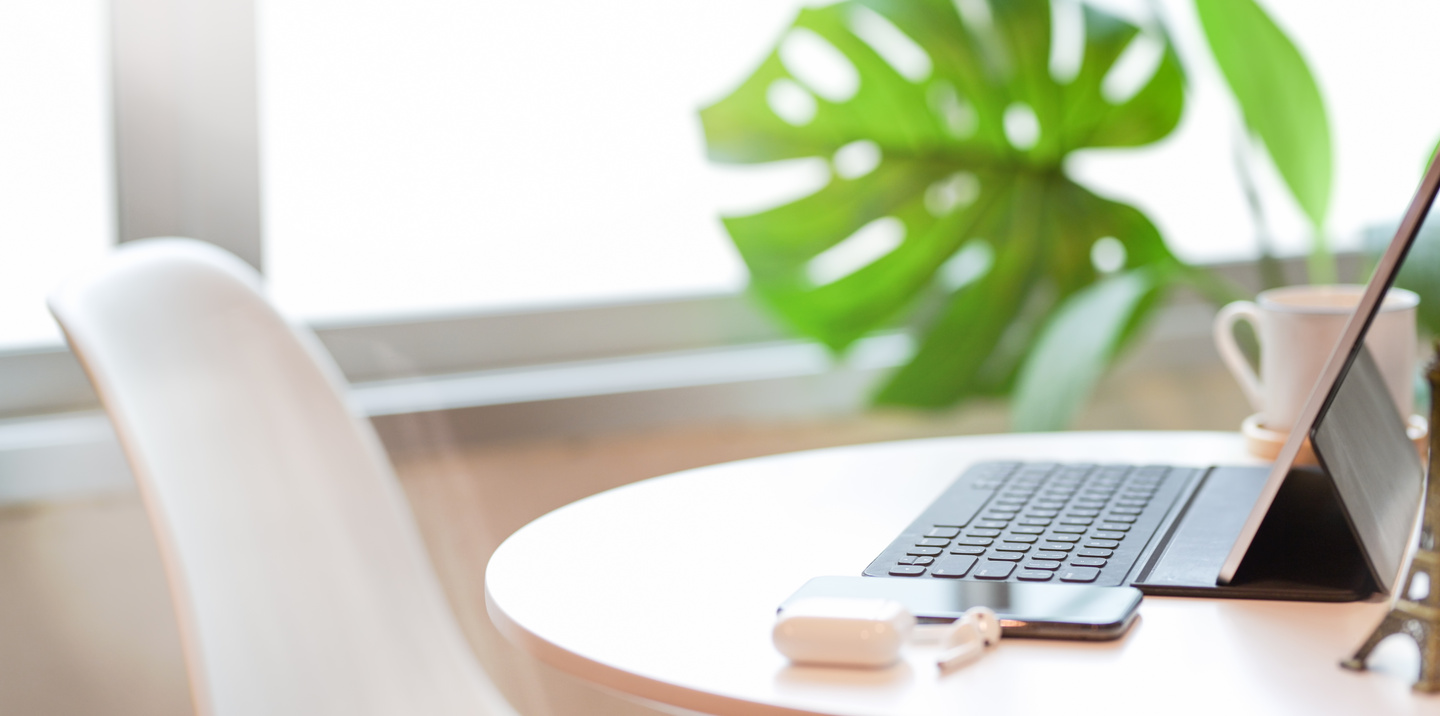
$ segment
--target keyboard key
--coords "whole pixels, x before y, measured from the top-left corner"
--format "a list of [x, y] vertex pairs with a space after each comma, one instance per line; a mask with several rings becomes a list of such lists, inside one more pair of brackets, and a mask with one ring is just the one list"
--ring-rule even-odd
[[1143, 512], [1143, 508], [1133, 507], [1115, 507], [1110, 511], [1115, 515], [1138, 515]]
[[912, 577], [921, 575], [925, 573], [926, 567], [921, 566], [903, 565], [900, 565], [890, 568], [889, 573], [892, 576], [907, 576]]
[[1052, 528], [1051, 532], [1058, 534], [1084, 534], [1088, 529], [1088, 527], [1081, 525], [1068, 525], [1062, 524]]
[[[974, 523], [973, 528], [984, 529], [1003, 529], [1009, 525], [1006, 521], [994, 520], [982, 520]], [[976, 534], [977, 529], [971, 529], [969, 534]]]
[[1053, 510], [1029, 509], [1031, 510], [1026, 510], [1024, 516], [1027, 518], [1052, 519], [1059, 515], [1059, 510]]
[[1058, 574], [1061, 581], [1070, 582], [1093, 582], [1099, 577], [1099, 569], [1088, 567], [1070, 567], [1063, 570]]
[[1081, 549], [1075, 552], [1076, 556], [1080, 557], [1101, 558], [1109, 558], [1113, 555], [1113, 551], [1108, 549]]
[[958, 545], [950, 548], [950, 554], [963, 555], [981, 555], [986, 551], [986, 547], [982, 546]]
[[1121, 544], [1117, 541], [1113, 540], [1091, 539], [1084, 544], [1084, 548], [1110, 550], [1117, 549]]
[[955, 541], [956, 546], [964, 545], [985, 547], [990, 545], [994, 541], [990, 538], [984, 537], [963, 537]]
[[1011, 532], [1018, 534], [1030, 534], [1037, 535], [1045, 533], [1045, 528], [1036, 526], [1027, 526], [1019, 526], [1011, 528]]
[[1095, 518], [1070, 515], [1068, 515], [1060, 519], [1060, 523], [1066, 525], [1082, 525], [1087, 526], [1092, 524]]
[[[1126, 523], [1108, 522], [1104, 522], [1097, 526], [1097, 530], [1112, 532], [1127, 532], [1131, 527], [1131, 525]], [[1119, 539], [1118, 537], [1114, 539]]]
[[1024, 564], [1024, 569], [1056, 570], [1061, 566], [1061, 561], [1041, 560], [1032, 560]]
[[1116, 502], [1116, 507], [1127, 507], [1142, 508], [1148, 505], [1148, 500], [1123, 500], [1123, 499]]
[[953, 539], [961, 534], [960, 528], [948, 527], [935, 527], [925, 534], [927, 538]]
[[1004, 561], [1017, 562], [1024, 558], [1024, 554], [1016, 552], [995, 551], [993, 550], [986, 555], [987, 559], [999, 561]]
[[1109, 523], [1116, 523], [1133, 524], [1137, 519], [1137, 517], [1133, 515], [1128, 515], [1111, 514], [1102, 519], [1103, 521]]
[[967, 530], [966, 535], [968, 537], [991, 538], [998, 537], [1002, 530], [991, 528], [984, 528], [982, 529], [973, 529]]
[[1012, 542], [1034, 543], [1038, 540], [1038, 536], [1026, 534], [1007, 534], [1002, 537], [1003, 541]]
[[1097, 509], [1088, 509], [1080, 508], [1078, 509], [1073, 507], [1066, 512], [1072, 515], [1083, 517], [1098, 517], [1101, 511]]
[[1009, 508], [1017, 510], [1025, 505], [1026, 500], [1002, 499], [996, 499], [991, 502], [991, 507], [996, 508]]
[[896, 563], [903, 565], [918, 565], [922, 566], [929, 565], [934, 561], [934, 557], [920, 556], [907, 556], [899, 559]]
[[1104, 567], [1108, 561], [1104, 559], [1094, 558], [1083, 558], [1077, 557], [1070, 561], [1071, 566], [1076, 567]]
[[1028, 552], [1031, 548], [1030, 544], [1010, 542], [1003, 542], [993, 548], [995, 551], [1008, 552]]
[[972, 556], [950, 556], [942, 559], [930, 569], [931, 577], [948, 578], [960, 578], [966, 575], [976, 563], [979, 558]]
[[1080, 535], [1060, 533], [1053, 533], [1046, 536], [1046, 539], [1053, 542], [1077, 542], [1081, 539]]
[[1036, 518], [1022, 518], [1017, 524], [1022, 525], [1045, 526], [1049, 526], [1053, 520], [1050, 519]]
[[1024, 570], [1019, 572], [1016, 576], [1017, 580], [1028, 581], [1047, 581], [1053, 578], [1053, 573], [1048, 571], [1038, 570]]
[[1015, 569], [1016, 565], [1010, 562], [1000, 562], [988, 561], [983, 563], [973, 574], [976, 579], [1001, 580], [1008, 578]]
[[1066, 502], [1062, 500], [1044, 499], [1038, 499], [1033, 502], [1033, 507], [1040, 509], [1061, 509], [1066, 506]]
[[[1063, 551], [1046, 551], [1042, 550], [1032, 553], [1031, 558], [1041, 560], [1064, 561], [1069, 555]], [[919, 560], [924, 558], [915, 558]]]
[[945, 547], [949, 546], [950, 542], [948, 539], [938, 539], [933, 538], [929, 539], [922, 539], [915, 543], [915, 546], [924, 547]]
[[987, 520], [1007, 521], [1015, 518], [1018, 512], [1013, 510], [990, 510], [982, 515], [982, 519]]
[[1065, 551], [1067, 552], [1075, 548], [1075, 544], [1071, 543], [1055, 541], [1048, 541], [1040, 544], [1039, 547], [1042, 550], [1057, 551]]
[[906, 552], [907, 555], [918, 556], [936, 556], [942, 554], [943, 550], [941, 548], [933, 547], [909, 547]]

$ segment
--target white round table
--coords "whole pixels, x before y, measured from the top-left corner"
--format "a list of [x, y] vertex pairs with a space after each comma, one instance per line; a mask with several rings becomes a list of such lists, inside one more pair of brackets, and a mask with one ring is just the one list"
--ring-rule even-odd
[[1235, 433], [1159, 432], [1074, 433], [945, 438], [833, 448], [728, 463], [651, 479], [593, 496], [547, 514], [513, 534], [495, 553], [486, 570], [487, 607], [499, 630], [528, 653], [575, 676], [647, 700], [715, 714], [899, 714], [1246, 713], [1440, 713], [1440, 699], [1414, 694], [1410, 688], [1418, 663], [1414, 648], [1402, 640], [1386, 641], [1363, 674], [1337, 666], [1368, 634], [1388, 608], [1377, 598], [1365, 603], [1329, 604], [1146, 597], [1134, 629], [1118, 642], [1092, 643], [1011, 639], [978, 662], [942, 676], [925, 648], [910, 649], [902, 663], [882, 671], [791, 666], [770, 644], [776, 607], [810, 577], [857, 574], [970, 463], [988, 459], [1087, 461], [1187, 465], [1254, 464]]

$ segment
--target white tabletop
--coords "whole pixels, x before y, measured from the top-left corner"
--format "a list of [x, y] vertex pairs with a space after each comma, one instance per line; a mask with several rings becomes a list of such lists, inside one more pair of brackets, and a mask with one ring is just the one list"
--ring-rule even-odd
[[489, 614], [506, 637], [542, 660], [573, 675], [645, 699], [716, 714], [789, 714], [1086, 713], [1107, 707], [1115, 713], [1440, 713], [1440, 699], [1414, 694], [1409, 687], [1418, 664], [1413, 646], [1393, 639], [1376, 652], [1370, 673], [1353, 673], [1338, 667], [1386, 612], [1385, 603], [1325, 604], [1146, 597], [1140, 619], [1124, 639], [1107, 644], [1007, 639], [985, 659], [941, 676], [929, 651], [915, 647], [899, 665], [878, 671], [790, 666], [769, 642], [777, 606], [811, 576], [857, 574], [969, 463], [989, 459], [1100, 461], [1189, 465], [1256, 463], [1244, 454], [1238, 434], [1224, 433], [1130, 432], [1042, 434], [946, 438], [826, 449], [736, 462], [678, 473], [601, 493], [550, 513], [513, 534], [494, 554], [485, 576]]

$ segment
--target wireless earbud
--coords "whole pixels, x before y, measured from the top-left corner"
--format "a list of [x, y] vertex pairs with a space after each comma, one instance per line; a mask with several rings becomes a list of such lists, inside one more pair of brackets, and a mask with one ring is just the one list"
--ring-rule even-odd
[[979, 657], [984, 651], [998, 643], [1001, 636], [1001, 628], [996, 614], [987, 607], [975, 607], [966, 611], [960, 619], [947, 627], [940, 637], [941, 651], [937, 658], [937, 662], [942, 670], [948, 670], [965, 664]]
[[973, 607], [951, 624], [915, 628], [916, 619], [901, 603], [886, 599], [839, 598], [820, 597], [800, 600], [786, 607], [780, 614], [772, 634], [775, 647], [796, 664], [880, 668], [899, 661], [901, 648], [912, 634], [938, 644], [937, 662], [943, 671], [968, 663], [996, 644], [1001, 636], [1000, 623], [994, 611], [986, 607]]

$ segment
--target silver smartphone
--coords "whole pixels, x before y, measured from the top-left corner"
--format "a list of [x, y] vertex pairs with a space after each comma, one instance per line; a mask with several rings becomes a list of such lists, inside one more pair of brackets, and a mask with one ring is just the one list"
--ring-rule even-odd
[[1134, 621], [1143, 594], [1133, 587], [1105, 587], [950, 580], [937, 578], [911, 579], [831, 576], [813, 578], [779, 607], [802, 598], [829, 597], [888, 598], [902, 603], [922, 622], [951, 622], [973, 606], [991, 607], [1000, 619], [1004, 637], [1086, 640], [1113, 640], [1123, 635]]

